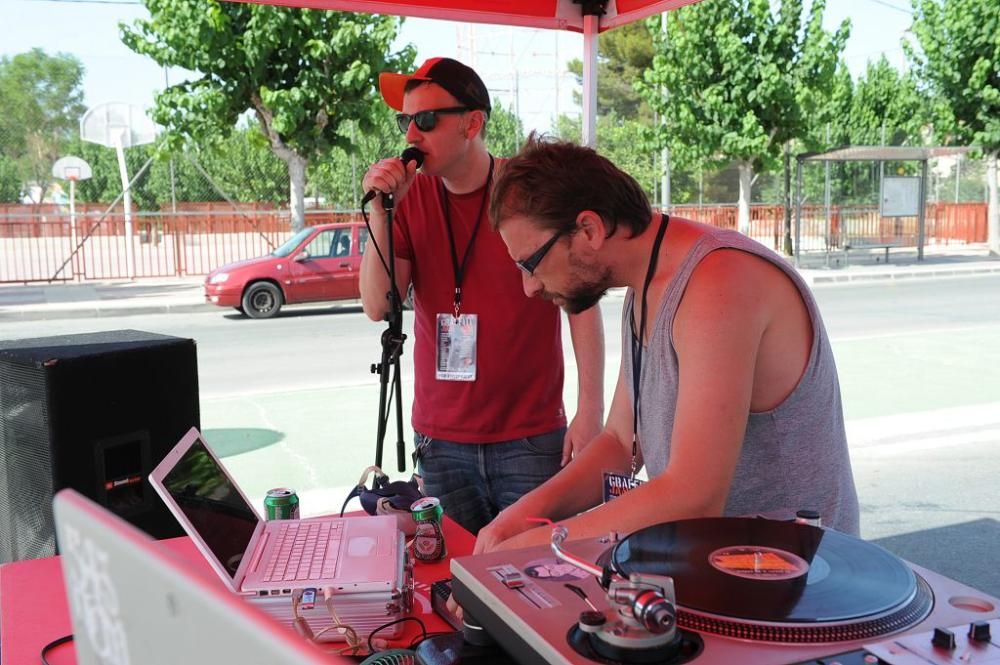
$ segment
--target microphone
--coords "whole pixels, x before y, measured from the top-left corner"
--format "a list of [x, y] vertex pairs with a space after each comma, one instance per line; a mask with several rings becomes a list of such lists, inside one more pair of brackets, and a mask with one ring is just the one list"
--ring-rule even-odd
[[[423, 152], [412, 146], [405, 149], [401, 154], [399, 159], [403, 163], [404, 167], [411, 161], [415, 162], [417, 168], [421, 168], [425, 156]], [[364, 196], [361, 202], [361, 207], [363, 207], [373, 199], [379, 192], [376, 190], [369, 190]]]

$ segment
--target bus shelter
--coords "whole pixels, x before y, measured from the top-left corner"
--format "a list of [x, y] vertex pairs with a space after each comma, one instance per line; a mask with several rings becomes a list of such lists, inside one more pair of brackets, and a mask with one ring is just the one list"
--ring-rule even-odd
[[[907, 218], [916, 220], [915, 243], [918, 261], [923, 260], [925, 242], [928, 163], [932, 158], [960, 155], [975, 150], [973, 146], [940, 147], [880, 146], [847, 146], [824, 152], [799, 154], [796, 158], [795, 211], [795, 265], [799, 266], [805, 235], [814, 239], [823, 237], [828, 263], [831, 250], [836, 249], [845, 253], [851, 250], [884, 250], [886, 262], [891, 248], [908, 246], [893, 229], [899, 227], [898, 219]], [[803, 207], [803, 167], [809, 163], [853, 162], [887, 162], [915, 161], [920, 163], [920, 176], [885, 176], [880, 170], [879, 181], [879, 199], [876, 214], [866, 218], [838, 219], [835, 227], [831, 206], [829, 186], [825, 187], [825, 217], [821, 228], [815, 222], [804, 224], [802, 215]]]

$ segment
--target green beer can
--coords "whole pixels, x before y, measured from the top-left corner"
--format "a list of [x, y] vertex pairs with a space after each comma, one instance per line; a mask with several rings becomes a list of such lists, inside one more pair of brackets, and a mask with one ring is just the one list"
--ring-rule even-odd
[[299, 519], [299, 500], [295, 491], [287, 488], [277, 488], [268, 491], [264, 500], [265, 518], [269, 521], [279, 519]]
[[424, 497], [414, 502], [410, 507], [411, 515], [416, 525], [416, 531], [413, 543], [413, 551], [416, 559], [424, 561], [436, 561], [445, 557], [447, 553], [442, 524], [443, 509], [438, 498], [433, 497]]

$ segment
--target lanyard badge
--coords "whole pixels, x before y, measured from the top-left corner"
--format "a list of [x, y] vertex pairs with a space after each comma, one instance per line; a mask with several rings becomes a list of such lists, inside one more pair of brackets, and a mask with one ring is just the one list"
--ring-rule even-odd
[[437, 313], [436, 322], [436, 370], [435, 375], [438, 380], [457, 381], [475, 381], [477, 372], [478, 314], [463, 314], [461, 310], [463, 282], [477, 234], [482, 223], [482, 217], [487, 203], [494, 170], [494, 159], [491, 154], [489, 169], [479, 210], [475, 219], [470, 239], [460, 264], [450, 217], [449, 201], [443, 183], [440, 190], [445, 226], [448, 235], [455, 282], [452, 313]]

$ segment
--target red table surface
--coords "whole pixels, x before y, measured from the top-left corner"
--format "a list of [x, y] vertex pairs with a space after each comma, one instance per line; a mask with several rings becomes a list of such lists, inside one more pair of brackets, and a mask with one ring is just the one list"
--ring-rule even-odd
[[[59, 556], [45, 558], [0, 565], [0, 662], [4, 665], [23, 665], [40, 662], [39, 655], [44, 645], [72, 631]], [[450, 556], [462, 556], [472, 552], [476, 538], [445, 516], [444, 528], [449, 558], [434, 563], [416, 562], [414, 567], [415, 581], [414, 616], [422, 620], [428, 632], [445, 632], [453, 629], [430, 610], [430, 583], [449, 577]], [[188, 536], [161, 541], [160, 544], [196, 566], [212, 569]], [[55, 648], [47, 658], [52, 665], [75, 665], [76, 659], [72, 644]], [[392, 642], [392, 646], [406, 646], [421, 633], [415, 622], [404, 622], [402, 636]]]

